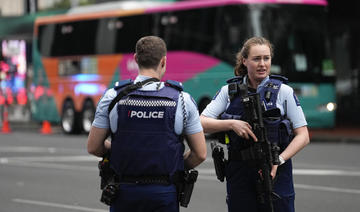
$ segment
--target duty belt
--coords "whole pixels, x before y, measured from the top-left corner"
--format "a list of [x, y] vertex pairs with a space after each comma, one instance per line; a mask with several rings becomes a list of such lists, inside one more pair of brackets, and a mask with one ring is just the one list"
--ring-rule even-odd
[[167, 185], [171, 184], [171, 181], [169, 176], [167, 175], [161, 175], [157, 176], [122, 176], [119, 182], [122, 183], [141, 184], [158, 184]]
[[228, 151], [229, 157], [229, 161], [242, 161], [255, 160], [259, 159], [256, 156], [255, 151], [256, 151], [254, 147], [249, 147], [245, 149], [229, 149], [229, 153]]

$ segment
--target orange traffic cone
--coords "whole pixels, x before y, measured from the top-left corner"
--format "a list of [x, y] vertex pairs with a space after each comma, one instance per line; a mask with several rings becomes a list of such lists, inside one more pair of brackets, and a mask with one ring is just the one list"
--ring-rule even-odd
[[52, 133], [51, 126], [50, 122], [45, 120], [44, 119], [40, 133], [41, 132], [43, 134], [50, 134]]
[[3, 133], [10, 133], [11, 131], [8, 120], [8, 116], [7, 111], [6, 109], [3, 114], [3, 123], [1, 131]]
[[3, 133], [7, 133], [5, 134], [10, 133], [11, 133], [11, 129], [10, 128], [9, 123], [6, 119], [5, 121], [4, 119], [1, 132]]

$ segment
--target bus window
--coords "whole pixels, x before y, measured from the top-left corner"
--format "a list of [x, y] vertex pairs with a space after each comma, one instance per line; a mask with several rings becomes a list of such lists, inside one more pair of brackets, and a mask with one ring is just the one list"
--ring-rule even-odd
[[56, 26], [55, 37], [56, 42], [52, 49], [52, 55], [55, 56], [84, 55], [95, 54], [95, 45], [97, 27], [98, 21], [96, 20], [87, 20], [85, 21], [80, 21], [65, 23], [61, 23]]
[[80, 62], [77, 60], [71, 60], [65, 59], [67, 60], [61, 60], [59, 63], [59, 69], [58, 67], [59, 72], [59, 76], [66, 76], [73, 75], [81, 73], [81, 71]]
[[65, 56], [86, 55], [95, 54], [95, 42], [97, 29], [97, 25], [98, 21], [94, 20], [87, 20], [85, 21], [77, 21], [65, 23], [53, 24], [48, 25], [39, 27], [39, 45], [40, 53], [44, 56]]
[[39, 29], [38, 48], [41, 55], [46, 56], [50, 56], [51, 54], [52, 45], [54, 41], [55, 33], [55, 24], [48, 24], [50, 25], [40, 26]]
[[118, 20], [116, 19], [118, 18], [104, 18], [100, 20], [99, 21], [98, 29], [97, 33], [96, 50], [97, 54], [112, 54], [115, 52], [115, 48], [116, 46], [114, 44], [116, 40], [116, 32], [121, 29], [124, 25], [122, 21]]
[[93, 57], [83, 56], [85, 57], [76, 57], [60, 59], [59, 61], [58, 70], [59, 76], [69, 76], [79, 74], [98, 74], [97, 64], [97, 60]]
[[214, 35], [215, 25], [210, 23], [215, 23], [215, 14], [216, 8], [201, 8], [203, 9], [198, 9], [183, 11], [179, 11], [162, 14], [160, 22], [161, 24], [160, 28], [163, 29], [163, 34], [159, 34], [165, 39], [169, 49], [185, 50], [190, 51], [206, 53], [211, 49], [214, 44]]
[[[325, 16], [319, 18], [319, 14], [324, 14], [323, 7], [311, 6], [299, 6], [295, 7], [287, 5], [267, 5], [263, 9], [261, 15], [262, 30], [265, 37], [267, 37], [271, 40], [275, 47], [275, 54], [273, 60], [273, 64], [281, 66], [281, 74], [288, 76], [290, 81], [298, 81], [305, 82], [312, 79], [316, 81], [333, 80], [329, 78], [325, 78], [322, 74], [323, 61], [326, 57], [325, 50], [325, 26], [324, 21]], [[298, 14], [295, 16], [292, 14]]]
[[242, 44], [244, 40], [249, 37], [251, 30], [248, 23], [249, 11], [246, 5], [238, 5], [234, 6], [227, 6], [219, 8], [219, 21], [218, 28], [216, 31], [217, 46], [217, 50], [215, 55], [225, 61], [232, 65], [235, 65], [235, 56]]
[[135, 44], [139, 38], [147, 35], [151, 35], [153, 25], [152, 24], [152, 16], [148, 15], [139, 15], [135, 16], [119, 17], [115, 23], [117, 25], [116, 32], [116, 41], [113, 45], [116, 47], [115, 53], [133, 53], [135, 50]]

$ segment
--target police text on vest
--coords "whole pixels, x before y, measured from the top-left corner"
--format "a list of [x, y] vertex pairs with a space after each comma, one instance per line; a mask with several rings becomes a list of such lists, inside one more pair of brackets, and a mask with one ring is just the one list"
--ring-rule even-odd
[[149, 111], [151, 112], [147, 111], [129, 111], [130, 115], [130, 118], [136, 117], [139, 118], [146, 118], [144, 119], [153, 118], [159, 118], [159, 119], [163, 118], [164, 115], [164, 111]]

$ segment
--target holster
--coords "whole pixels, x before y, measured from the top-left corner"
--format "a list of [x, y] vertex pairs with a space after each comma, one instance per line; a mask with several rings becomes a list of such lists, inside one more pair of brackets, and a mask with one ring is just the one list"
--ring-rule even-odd
[[178, 199], [180, 206], [185, 207], [185, 209], [188, 205], [190, 201], [192, 194], [195, 182], [196, 182], [198, 175], [198, 171], [193, 169], [185, 171], [176, 173], [177, 177], [176, 175], [177, 180], [174, 181], [176, 185], [178, 194]]
[[98, 162], [99, 174], [99, 175], [101, 178], [100, 188], [102, 191], [107, 184], [108, 184], [112, 177], [113, 178], [115, 174], [115, 173], [110, 167], [110, 153], [108, 153], [104, 155], [101, 161]]
[[103, 203], [110, 206], [114, 201], [116, 199], [119, 188], [118, 178], [115, 172], [111, 169], [110, 164], [110, 154], [108, 151], [103, 157], [101, 161], [99, 161], [98, 165], [99, 171], [99, 175], [101, 178], [100, 189], [102, 190], [102, 194], [100, 200]]
[[224, 182], [225, 174], [225, 168], [226, 160], [225, 160], [223, 147], [222, 147], [214, 142], [212, 142], [211, 145], [212, 152], [212, 156], [214, 163], [215, 170], [217, 177], [217, 179], [221, 181], [222, 182]]
[[110, 182], [107, 183], [102, 190], [102, 194], [100, 200], [103, 203], [109, 206], [113, 203], [114, 203], [118, 195], [118, 194], [120, 187], [120, 183], [118, 183], [115, 177], [111, 179]]

